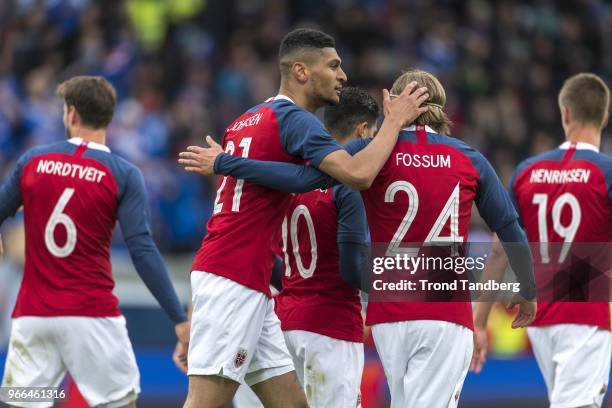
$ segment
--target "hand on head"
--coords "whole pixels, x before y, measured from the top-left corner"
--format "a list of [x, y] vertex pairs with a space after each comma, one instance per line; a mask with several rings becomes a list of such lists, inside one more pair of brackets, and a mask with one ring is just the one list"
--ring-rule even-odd
[[385, 118], [392, 118], [401, 122], [402, 124], [411, 123], [422, 114], [428, 111], [428, 106], [421, 106], [429, 97], [428, 91], [426, 87], [421, 87], [417, 89], [417, 84], [414, 80], [406, 86], [400, 95], [395, 96], [391, 99], [391, 95], [387, 89], [383, 89], [383, 109]]

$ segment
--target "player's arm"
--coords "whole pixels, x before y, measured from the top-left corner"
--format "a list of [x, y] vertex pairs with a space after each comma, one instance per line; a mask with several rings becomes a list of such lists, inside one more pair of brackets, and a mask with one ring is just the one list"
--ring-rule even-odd
[[0, 186], [0, 225], [9, 217], [13, 217], [22, 204], [22, 199], [20, 187], [20, 178], [24, 167], [30, 157], [30, 155], [26, 153], [18, 160], [16, 165], [5, 180]]
[[171, 282], [164, 262], [153, 240], [149, 225], [148, 204], [142, 174], [134, 167], [127, 175], [125, 190], [120, 198], [118, 213], [118, 219], [133, 263], [139, 275], [147, 287], [173, 322], [177, 336], [182, 343], [187, 344], [189, 339], [189, 322]]
[[[30, 157], [26, 152], [18, 161], [14, 169], [10, 172], [8, 176], [0, 186], [0, 226], [9, 217], [13, 217], [22, 204], [22, 199], [20, 187], [20, 178], [24, 167]], [[0, 234], [0, 258], [4, 252], [3, 248], [2, 237]]]
[[334, 201], [338, 211], [337, 220], [338, 224], [337, 233], [337, 239], [339, 254], [340, 273], [344, 281], [351, 286], [367, 292], [370, 286], [367, 272], [367, 268], [370, 248], [368, 242], [369, 233], [365, 208], [363, 202], [359, 193], [344, 186], [339, 186], [334, 188]]
[[417, 83], [412, 81], [396, 99], [391, 100], [387, 90], [383, 90], [383, 100], [386, 116], [377, 135], [368, 146], [354, 156], [352, 156], [342, 149], [329, 154], [322, 159], [319, 165], [320, 170], [346, 185], [358, 190], [368, 189], [388, 159], [397, 141], [399, 132], [404, 125], [412, 122], [423, 113], [427, 111], [426, 107], [420, 108], [421, 104], [426, 101], [429, 96], [426, 88], [416, 89]]
[[475, 202], [480, 214], [491, 230], [498, 235], [513, 270], [521, 287], [520, 294], [527, 301], [535, 300], [536, 292], [534, 280], [532, 256], [526, 237], [518, 222], [518, 215], [512, 202], [507, 192], [488, 161], [477, 151], [472, 156], [475, 165], [480, 175], [480, 182]]
[[270, 283], [274, 288], [280, 292], [282, 289], [282, 281], [283, 265], [283, 261], [279, 256], [275, 255], [273, 267], [271, 276]]
[[[476, 303], [474, 311], [474, 331], [473, 335], [474, 341], [474, 346], [472, 358], [470, 366], [470, 371], [480, 373], [485, 362], [488, 352], [488, 335], [487, 331], [488, 319], [494, 303], [496, 293], [484, 293]], [[508, 259], [504, 250], [496, 234], [493, 234], [494, 239], [491, 253], [486, 262], [484, 268], [481, 278], [481, 282], [493, 281], [499, 282], [503, 281], [504, 274], [508, 266]]]
[[[302, 193], [312, 191], [316, 189], [324, 189], [338, 184], [340, 182], [311, 166], [294, 164], [283, 162], [277, 162], [261, 161], [230, 155], [226, 153], [222, 153], [217, 156], [214, 165], [215, 173], [244, 180], [270, 188], [291, 193]], [[364, 148], [371, 142], [371, 138], [354, 140], [343, 147], [351, 155], [355, 154]], [[209, 144], [222, 148], [217, 143], [211, 140]]]
[[[367, 189], [387, 160], [397, 140], [399, 131], [404, 124], [413, 122], [419, 115], [427, 111], [427, 107], [419, 107], [428, 98], [427, 89], [423, 87], [415, 90], [416, 83], [412, 82], [394, 101], [390, 99], [388, 91], [384, 90], [384, 104], [387, 115], [376, 138], [365, 148], [353, 157], [333, 140], [320, 122], [311, 115], [297, 109], [278, 121], [281, 131], [281, 142], [285, 150], [290, 154], [299, 156], [310, 162], [310, 164], [344, 184], [356, 189]], [[206, 175], [212, 175], [215, 159], [222, 151], [217, 148], [204, 148], [190, 145], [186, 151], [179, 154], [179, 163], [185, 166], [186, 171], [191, 171]]]

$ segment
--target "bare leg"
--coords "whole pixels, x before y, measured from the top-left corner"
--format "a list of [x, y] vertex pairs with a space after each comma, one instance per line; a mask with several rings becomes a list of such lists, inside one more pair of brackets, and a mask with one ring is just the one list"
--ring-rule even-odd
[[189, 378], [189, 389], [187, 399], [183, 408], [224, 408], [228, 407], [240, 383], [223, 377], [208, 375], [204, 376], [192, 375]]
[[278, 376], [273, 377], [269, 379], [253, 385], [251, 387], [266, 408], [308, 408], [307, 401], [303, 390], [298, 381], [295, 371]]

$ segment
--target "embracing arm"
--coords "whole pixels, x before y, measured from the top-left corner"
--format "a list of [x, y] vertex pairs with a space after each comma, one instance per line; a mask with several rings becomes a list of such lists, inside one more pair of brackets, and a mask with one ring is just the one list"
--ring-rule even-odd
[[[226, 153], [221, 153], [216, 158], [214, 164], [214, 173], [245, 180], [263, 186], [290, 193], [302, 193], [314, 190], [319, 188], [324, 189], [338, 184], [340, 182], [311, 166], [305, 165], [300, 165], [284, 162], [261, 161], [230, 155]], [[357, 139], [345, 145], [345, 150], [350, 154], [354, 154], [362, 150], [373, 140], [369, 139]]]
[[[427, 107], [419, 107], [428, 97], [426, 88], [420, 88], [414, 91], [417, 82], [412, 82], [394, 101], [390, 100], [388, 91], [384, 90], [384, 98], [386, 117], [377, 136], [369, 145], [353, 157], [333, 141], [328, 133], [313, 115], [296, 108], [289, 113], [293, 115], [291, 121], [286, 117], [279, 122], [285, 131], [281, 131], [281, 141], [286, 152], [309, 161], [312, 165], [342, 183], [356, 189], [367, 189], [371, 184], [388, 158], [396, 143], [399, 131], [405, 123], [410, 123], [420, 115], [427, 111]], [[209, 136], [205, 139], [210, 147], [189, 146], [186, 152], [179, 153], [179, 164], [184, 165], [187, 172], [194, 172], [204, 175], [212, 175], [217, 171], [223, 174], [230, 174], [234, 177], [249, 180], [246, 172], [237, 173], [236, 165], [246, 161], [231, 161], [232, 169], [224, 170], [225, 159], [221, 159], [221, 164], [216, 164], [216, 157], [223, 154], [221, 147]], [[301, 191], [308, 191], [321, 186], [321, 175], [308, 175], [307, 180], [312, 184], [305, 184]], [[294, 169], [290, 171], [292, 181], [304, 175]], [[275, 183], [276, 188], [286, 189], [286, 183]]]
[[318, 188], [326, 188], [337, 183], [334, 179], [313, 167], [304, 165], [299, 165], [283, 162], [273, 162], [254, 160], [230, 155], [225, 153], [221, 153], [217, 157], [214, 164], [215, 173], [223, 175], [230, 176], [267, 187], [286, 192], [293, 193], [302, 193], [314, 190]]

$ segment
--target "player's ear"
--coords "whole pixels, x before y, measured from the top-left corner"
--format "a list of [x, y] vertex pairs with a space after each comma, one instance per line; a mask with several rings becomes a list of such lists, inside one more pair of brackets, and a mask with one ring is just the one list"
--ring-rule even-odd
[[563, 125], [568, 126], [571, 121], [571, 113], [568, 107], [563, 105], [560, 106], [560, 107]]
[[601, 126], [602, 129], [606, 127], [608, 125], [609, 117], [609, 113], [607, 110], [605, 113], [604, 119]]
[[356, 127], [358, 137], [361, 138], [369, 137], [370, 135], [370, 129], [367, 120], [363, 122], [359, 123]]
[[74, 106], [70, 106], [69, 109], [69, 123], [73, 125], [80, 125], [81, 123], [81, 118], [79, 113]]
[[303, 83], [307, 82], [309, 75], [309, 69], [305, 63], [301, 62], [294, 62], [291, 69], [291, 72], [294, 78], [299, 82], [303, 84]]

